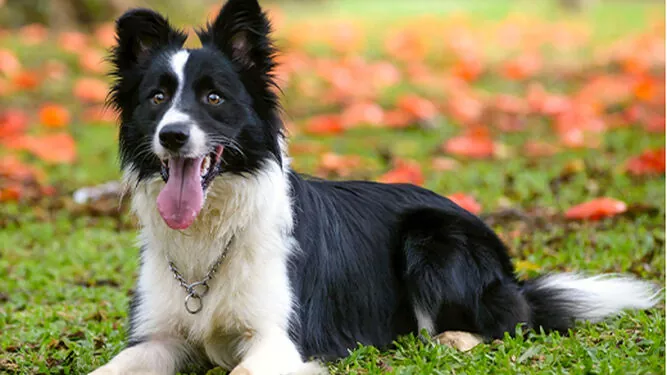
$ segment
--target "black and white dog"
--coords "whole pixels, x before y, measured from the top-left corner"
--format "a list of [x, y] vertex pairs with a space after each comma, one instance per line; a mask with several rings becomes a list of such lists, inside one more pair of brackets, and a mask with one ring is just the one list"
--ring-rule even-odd
[[274, 49], [269, 38], [270, 24], [255, 0], [229, 0], [213, 23], [198, 32], [202, 49], [183, 49], [186, 35], [172, 28], [164, 17], [147, 9], [130, 10], [117, 21], [117, 43], [112, 56], [116, 79], [110, 98], [121, 114], [120, 151], [125, 181], [132, 192], [133, 210], [141, 223], [141, 270], [130, 308], [129, 346], [93, 374], [170, 374], [186, 369], [202, 370], [216, 365], [232, 370], [232, 374], [273, 375], [322, 371], [310, 358], [338, 359], [359, 343], [385, 348], [399, 335], [425, 330], [432, 335], [446, 331], [466, 331], [485, 340], [501, 337], [521, 323], [530, 328], [565, 331], [578, 320], [599, 320], [627, 308], [646, 309], [658, 302], [658, 292], [652, 284], [627, 277], [585, 277], [575, 274], [555, 274], [524, 282], [517, 280], [504, 244], [480, 219], [431, 191], [407, 184], [382, 184], [362, 181], [336, 182], [304, 178], [290, 169], [272, 74]]

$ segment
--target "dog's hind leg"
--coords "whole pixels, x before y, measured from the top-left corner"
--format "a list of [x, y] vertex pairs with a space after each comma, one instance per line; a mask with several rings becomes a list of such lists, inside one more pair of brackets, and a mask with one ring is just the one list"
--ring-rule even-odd
[[446, 331], [462, 331], [476, 335], [486, 340], [501, 338], [505, 332], [514, 334], [517, 324], [530, 322], [530, 307], [521, 293], [513, 274], [512, 266], [503, 244], [490, 229], [474, 216], [456, 207], [442, 209], [424, 208], [410, 211], [403, 215], [400, 230], [403, 248], [403, 278], [412, 305], [419, 330], [425, 329], [431, 336]]

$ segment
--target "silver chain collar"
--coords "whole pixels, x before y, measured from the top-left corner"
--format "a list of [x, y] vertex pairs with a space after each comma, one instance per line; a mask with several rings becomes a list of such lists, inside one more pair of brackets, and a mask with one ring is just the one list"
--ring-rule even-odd
[[192, 283], [188, 283], [179, 271], [174, 262], [167, 258], [168, 266], [174, 277], [185, 290], [187, 294], [184, 301], [185, 309], [191, 314], [195, 314], [201, 311], [203, 307], [202, 298], [208, 293], [209, 289], [208, 283], [213, 277], [224, 260], [227, 254], [227, 250], [231, 243], [231, 239], [229, 243], [210, 267], [204, 278], [199, 281]]

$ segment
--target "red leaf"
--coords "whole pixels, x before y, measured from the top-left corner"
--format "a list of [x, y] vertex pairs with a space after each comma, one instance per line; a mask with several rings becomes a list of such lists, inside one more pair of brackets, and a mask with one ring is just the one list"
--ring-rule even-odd
[[473, 158], [484, 158], [493, 157], [495, 150], [495, 144], [486, 131], [479, 129], [468, 132], [467, 134], [451, 138], [446, 141], [443, 146], [443, 150], [448, 153]]
[[67, 133], [59, 133], [55, 134], [42, 136], [23, 136], [10, 146], [16, 149], [23, 149], [32, 153], [44, 161], [50, 163], [72, 163], [76, 157], [76, 146], [72, 137]]
[[628, 160], [626, 168], [631, 174], [636, 175], [661, 174], [665, 174], [665, 156], [666, 158], [665, 148], [660, 148], [662, 149], [648, 150], [644, 151], [643, 153]]
[[26, 130], [28, 121], [28, 117], [23, 111], [16, 109], [9, 109], [0, 114], [0, 139], [5, 138], [16, 136], [22, 134]]
[[456, 193], [446, 196], [455, 203], [466, 210], [476, 215], [480, 213], [482, 209], [481, 205], [471, 196], [460, 192], [461, 193]]
[[419, 119], [425, 120], [434, 118], [438, 115], [438, 111], [435, 105], [430, 101], [419, 96], [415, 95], [405, 95], [398, 99], [397, 105], [399, 109], [403, 110], [410, 114]]
[[602, 218], [614, 216], [622, 213], [627, 210], [627, 206], [624, 202], [611, 198], [604, 197], [598, 198], [592, 200], [572, 207], [566, 211], [565, 216], [567, 219], [580, 220], [598, 220]]
[[378, 178], [377, 181], [385, 183], [408, 183], [418, 185], [422, 185], [424, 182], [424, 177], [419, 163], [413, 160], [403, 160], [399, 159], [394, 162], [394, 168]]
[[305, 127], [305, 132], [316, 135], [337, 134], [341, 133], [344, 130], [340, 116], [336, 115], [321, 115], [312, 117], [306, 124]]

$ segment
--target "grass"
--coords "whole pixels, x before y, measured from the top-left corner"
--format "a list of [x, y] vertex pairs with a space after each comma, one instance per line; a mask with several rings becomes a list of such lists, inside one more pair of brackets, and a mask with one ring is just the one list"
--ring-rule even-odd
[[[434, 172], [428, 164], [442, 140], [458, 132], [457, 127], [442, 119], [435, 130], [358, 130], [339, 137], [314, 137], [298, 134], [291, 143], [320, 145], [341, 154], [360, 154], [366, 163], [358, 177], [375, 178], [388, 168], [380, 155], [382, 150], [420, 161], [426, 173], [426, 187], [444, 195], [461, 190], [475, 196], [485, 209], [485, 218], [508, 242], [522, 278], [549, 271], [630, 272], [663, 285], [665, 277], [665, 176], [635, 179], [621, 172], [624, 161], [647, 148], [664, 147], [665, 139], [630, 128], [607, 132], [601, 149], [570, 151], [545, 159], [525, 158], [517, 151], [526, 139], [552, 140], [537, 127], [521, 134], [502, 134], [498, 137], [515, 155], [504, 160], [460, 161], [461, 167], [452, 172]], [[31, 206], [2, 203], [0, 210], [0, 373], [25, 374], [46, 373], [83, 374], [108, 361], [123, 348], [128, 297], [137, 275], [136, 231], [128, 213], [76, 208], [68, 197], [63, 196]], [[631, 312], [598, 324], [581, 323], [567, 336], [534, 332], [526, 337], [506, 337], [463, 354], [429, 340], [415, 335], [400, 338], [392, 349], [359, 347], [343, 360], [329, 364], [333, 374], [553, 374], [660, 374], [665, 372], [665, 312], [662, 307], [643, 312]], [[48, 175], [61, 192], [70, 193], [78, 187], [117, 179], [115, 128], [80, 123], [73, 126], [80, 157], [75, 165], [52, 167]], [[432, 9], [445, 13], [457, 8], [474, 12], [481, 20], [499, 18], [518, 8], [492, 0], [481, 1], [469, 6], [455, 1], [410, 1], [396, 7], [381, 7], [377, 1], [365, 2], [337, 0], [336, 14], [346, 17], [381, 9], [380, 14], [367, 20], [391, 22]], [[621, 198], [633, 207], [631, 214], [591, 223], [572, 223], [553, 218], [533, 227], [495, 215], [507, 205], [528, 212], [560, 212], [577, 203], [602, 195]], [[612, 2], [585, 15], [604, 38], [631, 33], [641, 25], [650, 8], [646, 3]], [[295, 155], [294, 165], [300, 172], [315, 173], [318, 155]], [[308, 16], [326, 13], [313, 6], [293, 12]], [[12, 44], [19, 55], [34, 57], [37, 52]], [[574, 165], [580, 166], [568, 179], [562, 174]], [[30, 97], [15, 98], [19, 104], [29, 106]], [[534, 11], [547, 16], [551, 11], [539, 8]], [[297, 6], [293, 4], [286, 7], [288, 15]], [[617, 26], [620, 17], [629, 21]], [[211, 374], [225, 373], [217, 368]], [[48, 99], [52, 93], [39, 94]]]

